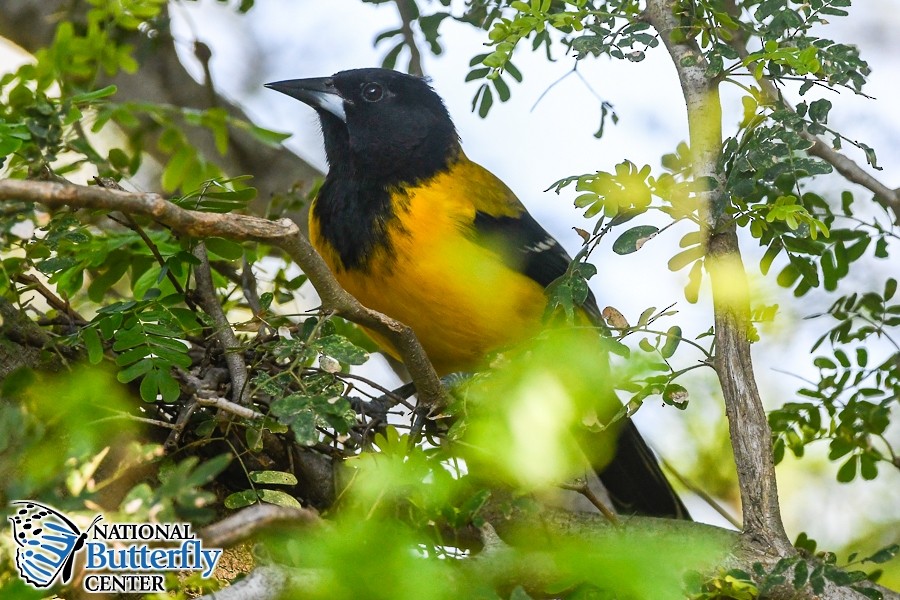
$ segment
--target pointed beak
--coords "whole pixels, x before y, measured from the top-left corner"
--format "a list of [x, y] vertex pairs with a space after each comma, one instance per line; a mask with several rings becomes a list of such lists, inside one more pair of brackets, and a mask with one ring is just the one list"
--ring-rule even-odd
[[315, 78], [288, 80], [265, 84], [265, 87], [280, 92], [296, 99], [318, 110], [323, 110], [346, 122], [345, 102], [334, 85], [333, 78]]

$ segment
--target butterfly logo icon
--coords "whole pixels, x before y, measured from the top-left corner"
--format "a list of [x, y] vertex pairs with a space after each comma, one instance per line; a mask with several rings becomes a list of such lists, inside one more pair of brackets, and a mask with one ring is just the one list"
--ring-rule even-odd
[[98, 515], [87, 529], [83, 532], [66, 516], [53, 508], [31, 501], [18, 501], [11, 504], [21, 506], [9, 519], [12, 524], [13, 538], [18, 547], [16, 553], [16, 565], [21, 578], [36, 588], [48, 588], [59, 576], [61, 583], [66, 584], [71, 580], [74, 560], [77, 552], [82, 549], [87, 538], [87, 533], [102, 517]]

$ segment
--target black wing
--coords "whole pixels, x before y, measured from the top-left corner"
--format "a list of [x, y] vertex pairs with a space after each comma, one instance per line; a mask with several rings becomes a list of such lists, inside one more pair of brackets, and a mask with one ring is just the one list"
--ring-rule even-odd
[[[476, 238], [483, 246], [499, 247], [511, 267], [521, 272], [545, 288], [565, 274], [572, 260], [563, 248], [526, 210], [517, 217], [495, 216], [482, 212], [476, 212], [474, 223]], [[594, 294], [590, 292], [582, 307], [596, 324], [602, 326], [602, 319]]]
[[[662, 471], [655, 457], [631, 420], [627, 419], [619, 433], [615, 454], [609, 462], [594, 465], [598, 476], [608, 491], [617, 511], [626, 514], [636, 513], [653, 516], [690, 520], [690, 515]], [[499, 249], [512, 268], [522, 272], [544, 288], [565, 274], [572, 260], [562, 247], [528, 212], [523, 210], [518, 217], [494, 216], [478, 211], [474, 219], [475, 237], [481, 245]], [[602, 331], [606, 331], [594, 294], [590, 292], [582, 308]], [[594, 454], [593, 449], [602, 446], [593, 436], [604, 434], [586, 433], [579, 439], [588, 457]]]

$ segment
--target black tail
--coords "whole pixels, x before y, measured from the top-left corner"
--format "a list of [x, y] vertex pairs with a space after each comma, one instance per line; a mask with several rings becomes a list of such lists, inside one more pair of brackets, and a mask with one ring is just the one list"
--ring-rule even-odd
[[610, 462], [603, 468], [598, 470], [598, 476], [609, 494], [615, 508], [621, 514], [636, 514], [658, 517], [691, 520], [689, 513], [663, 473], [657, 460], [632, 421], [628, 418], [622, 426], [618, 436], [615, 454]]

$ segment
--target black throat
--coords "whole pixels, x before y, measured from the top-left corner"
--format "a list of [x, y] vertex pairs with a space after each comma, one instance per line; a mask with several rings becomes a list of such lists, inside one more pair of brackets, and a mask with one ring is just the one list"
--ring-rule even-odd
[[318, 222], [321, 236], [336, 252], [344, 270], [363, 269], [376, 250], [392, 253], [389, 231], [403, 231], [398, 214], [405, 209], [403, 199], [405, 189], [425, 181], [448, 169], [460, 153], [459, 140], [451, 126], [449, 135], [434, 135], [426, 137], [417, 147], [401, 158], [375, 150], [362, 154], [352, 149], [346, 128], [342, 122], [331, 114], [320, 112], [329, 170], [313, 209], [314, 217]]

